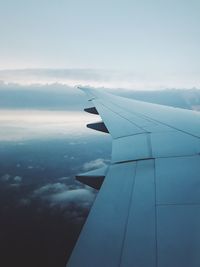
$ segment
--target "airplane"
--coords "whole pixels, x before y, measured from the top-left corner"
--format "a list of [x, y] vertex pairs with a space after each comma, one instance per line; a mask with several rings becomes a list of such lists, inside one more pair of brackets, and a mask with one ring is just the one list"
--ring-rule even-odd
[[112, 152], [110, 166], [76, 176], [78, 180], [99, 190], [95, 201], [66, 267], [200, 267], [200, 113], [194, 111], [143, 102], [116, 96], [98, 89], [86, 88], [80, 88], [86, 93], [91, 104], [91, 108], [86, 108], [85, 111], [101, 116], [102, 121], [87, 126], [90, 128], [109, 133], [112, 138]]

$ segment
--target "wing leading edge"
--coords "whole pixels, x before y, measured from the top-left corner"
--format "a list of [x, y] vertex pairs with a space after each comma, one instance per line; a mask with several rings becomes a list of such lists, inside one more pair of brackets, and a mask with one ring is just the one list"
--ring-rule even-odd
[[195, 112], [136, 101], [115, 96], [97, 90], [83, 89], [94, 106], [93, 113], [100, 115], [113, 140], [111, 164], [106, 171], [104, 181], [68, 263], [67, 267], [91, 267], [95, 266], [116, 267], [166, 267], [170, 266], [179, 267], [195, 267], [200, 266], [200, 151], [200, 115]]

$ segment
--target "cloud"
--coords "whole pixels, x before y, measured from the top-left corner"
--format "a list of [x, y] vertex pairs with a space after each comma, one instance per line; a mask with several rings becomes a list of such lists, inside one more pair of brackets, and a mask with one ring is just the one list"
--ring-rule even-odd
[[126, 86], [130, 83], [127, 82], [128, 80], [133, 82], [135, 75], [127, 73], [120, 71], [113, 70], [91, 69], [20, 69], [16, 70], [0, 70], [0, 77], [1, 83], [12, 83], [24, 85], [39, 84], [64, 84], [73, 87], [79, 85], [88, 85], [96, 87], [105, 87], [110, 88], [117, 87], [117, 88]]
[[9, 185], [15, 187], [19, 186], [21, 183], [23, 178], [22, 177], [17, 175], [18, 176], [13, 176], [9, 174], [4, 174], [4, 175], [0, 177], [0, 181], [1, 181], [8, 184]]
[[84, 163], [83, 167], [83, 171], [88, 171], [104, 167], [106, 166], [106, 162], [107, 163], [110, 161], [100, 158]]
[[71, 205], [75, 205], [77, 207], [83, 207], [88, 205], [92, 203], [94, 199], [95, 195], [95, 190], [92, 189], [88, 187], [78, 183], [76, 183], [70, 186], [60, 182], [56, 182], [58, 183], [51, 183], [43, 186], [35, 190], [34, 191], [32, 195], [33, 199], [38, 198], [42, 199], [46, 202], [47, 201], [51, 207], [58, 206], [62, 207], [60, 208], [65, 208]]
[[0, 177], [0, 180], [4, 182], [6, 182], [10, 180], [11, 176], [10, 174], [4, 174], [4, 175]]
[[69, 177], [61, 177], [57, 179], [61, 181], [66, 181], [66, 182], [71, 180], [73, 178]]
[[95, 199], [96, 194], [95, 190], [88, 188], [90, 187], [85, 187], [81, 188], [77, 187], [75, 189], [69, 190], [54, 194], [49, 195], [48, 202], [49, 200], [49, 206], [53, 213], [54, 212], [58, 212], [60, 209], [67, 220], [72, 220], [74, 224], [75, 223], [80, 224], [78, 223], [83, 223]]
[[60, 205], [69, 203], [72, 204], [78, 204], [82, 206], [83, 203], [90, 203], [94, 200], [94, 196], [95, 196], [93, 191], [85, 188], [79, 188], [75, 189], [62, 192], [51, 195], [51, 200], [53, 204], [58, 204]]
[[68, 187], [63, 183], [57, 182], [59, 183], [53, 183], [45, 185], [35, 190], [33, 194], [35, 195], [33, 196], [37, 196], [42, 197], [47, 196], [58, 193], [68, 190]]
[[[38, 139], [50, 139], [54, 138], [58, 139], [69, 139], [69, 142], [71, 142], [71, 137], [80, 141], [79, 138], [86, 134], [90, 135], [95, 134], [87, 128], [85, 126], [90, 120], [90, 116], [83, 112], [58, 111], [30, 110], [1, 110], [0, 125], [1, 123], [0, 134], [0, 141], [18, 141]], [[32, 165], [29, 165], [28, 168], [32, 168]], [[20, 168], [20, 165], [16, 166]]]
[[22, 181], [22, 177], [18, 176], [16, 176], [12, 179], [17, 183], [21, 183]]
[[26, 85], [38, 84], [42, 85], [47, 84], [57, 84], [66, 85], [70, 87], [73, 87], [78, 85], [87, 86], [89, 85], [93, 87], [104, 87], [112, 89], [115, 88], [122, 88], [138, 90], [156, 90], [168, 88], [187, 88], [198, 87], [200, 83], [199, 77], [199, 73], [190, 73], [189, 77], [188, 75], [176, 74], [170, 72], [166, 73], [138, 73], [129, 71], [115, 70], [91, 69], [20, 69], [16, 70], [0, 70], [0, 76], [1, 84], [8, 83], [12, 83]]
[[96, 190], [77, 182], [71, 177], [64, 177], [58, 178], [58, 182], [54, 182], [41, 185], [27, 185], [27, 189], [25, 192], [23, 187], [25, 179], [18, 175], [13, 176], [7, 173], [0, 177], [1, 182], [4, 190], [13, 190], [7, 192], [12, 192], [15, 201], [8, 204], [16, 208], [31, 208], [36, 209], [36, 212], [40, 213], [46, 211], [53, 215], [62, 213], [64, 217], [67, 221], [71, 221], [76, 224], [83, 223], [93, 203], [96, 196]]

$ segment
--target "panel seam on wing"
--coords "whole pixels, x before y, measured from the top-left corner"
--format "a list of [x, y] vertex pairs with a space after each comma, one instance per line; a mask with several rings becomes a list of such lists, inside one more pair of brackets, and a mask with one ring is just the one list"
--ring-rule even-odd
[[[168, 127], [172, 129], [183, 133], [194, 137], [200, 139], [200, 137], [196, 135], [192, 134], [180, 129], [170, 125], [166, 123], [164, 123], [160, 121], [143, 114], [144, 113], [139, 113], [135, 111], [132, 113], [134, 114], [139, 117], [140, 117], [149, 121], [155, 122]], [[111, 101], [110, 102], [117, 107], [121, 109], [123, 108], [119, 105]], [[113, 112], [119, 115], [119, 114], [114, 111], [111, 109], [109, 109]], [[109, 108], [106, 105], [101, 103], [103, 105], [107, 108]], [[130, 112], [126, 110], [126, 112], [130, 113]], [[140, 127], [136, 125], [138, 124], [134, 124], [138, 127]], [[127, 120], [129, 121], [128, 118]], [[140, 128], [142, 129], [141, 126]]]
[[123, 240], [122, 241], [121, 251], [119, 260], [119, 264], [118, 266], [120, 267], [122, 263], [124, 248], [126, 238], [127, 234], [128, 227], [128, 223], [130, 215], [130, 211], [133, 198], [134, 191], [135, 185], [136, 176], [137, 170], [137, 162], [136, 162], [133, 178], [132, 186], [131, 191], [130, 197], [128, 205], [128, 211], [125, 224]]
[[154, 164], [153, 162], [154, 166], [154, 190], [155, 206], [155, 255], [156, 263], [156, 267], [158, 266], [158, 241], [157, 234], [158, 236], [157, 229], [157, 204], [156, 206], [157, 202], [157, 191], [156, 176], [156, 167], [155, 158], [154, 160]]
[[[123, 116], [106, 105], [99, 100], [101, 99], [98, 99], [101, 105], [108, 109], [123, 119], [127, 121], [135, 126], [141, 130], [145, 133], [149, 132], [148, 131], [142, 127], [133, 122], [127, 118]], [[100, 114], [99, 114], [100, 116], [102, 115]], [[94, 104], [95, 106], [95, 103]], [[98, 108], [97, 109], [98, 111]]]

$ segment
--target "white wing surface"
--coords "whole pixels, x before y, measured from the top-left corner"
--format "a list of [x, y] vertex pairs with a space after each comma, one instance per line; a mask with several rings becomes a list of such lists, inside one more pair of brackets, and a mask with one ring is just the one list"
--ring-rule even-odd
[[112, 152], [111, 163], [109, 168], [78, 176], [79, 180], [84, 181], [88, 184], [100, 190], [68, 263], [67, 267], [200, 267], [200, 153], [200, 114], [196, 112], [137, 101], [115, 96], [98, 90], [83, 88], [82, 90], [88, 95], [88, 99], [94, 106], [88, 112], [97, 113], [102, 117], [102, 122], [92, 125], [88, 125], [88, 127], [110, 133], [112, 137]]

